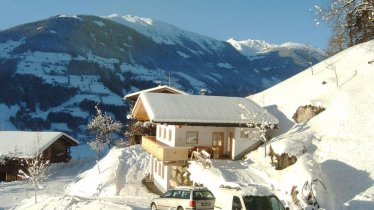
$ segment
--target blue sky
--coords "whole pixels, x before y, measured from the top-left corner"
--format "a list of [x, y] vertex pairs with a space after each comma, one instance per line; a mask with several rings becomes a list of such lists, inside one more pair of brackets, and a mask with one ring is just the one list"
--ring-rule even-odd
[[75, 15], [76, 14], [104, 15], [106, 16], [115, 13], [122, 15], [136, 15], [166, 22], [185, 29], [221, 40], [226, 40], [232, 37], [238, 40], [250, 39], [258, 39], [277, 44], [288, 42], [308, 43], [319, 48], [325, 48], [330, 33], [328, 27], [323, 25], [317, 28], [313, 20], [314, 16], [310, 10], [316, 5], [326, 4], [327, 0], [0, 0], [0, 29], [3, 30], [17, 25], [42, 19], [61, 14]]

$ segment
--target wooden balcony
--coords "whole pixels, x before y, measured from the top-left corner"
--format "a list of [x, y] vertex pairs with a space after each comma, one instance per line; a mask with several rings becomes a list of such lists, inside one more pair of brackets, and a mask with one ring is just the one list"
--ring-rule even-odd
[[191, 148], [187, 147], [171, 147], [167, 145], [157, 142], [155, 137], [146, 136], [142, 136], [142, 147], [148, 152], [161, 161], [177, 161], [188, 160], [189, 149]]

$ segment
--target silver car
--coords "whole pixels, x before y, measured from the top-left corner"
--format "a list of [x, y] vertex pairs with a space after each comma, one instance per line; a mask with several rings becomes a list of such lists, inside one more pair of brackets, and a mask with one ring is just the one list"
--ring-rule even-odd
[[158, 198], [153, 199], [151, 205], [151, 210], [166, 210], [170, 209], [185, 210], [190, 210], [209, 209], [213, 210], [215, 203], [215, 197], [207, 188], [203, 187], [177, 187], [168, 191]]

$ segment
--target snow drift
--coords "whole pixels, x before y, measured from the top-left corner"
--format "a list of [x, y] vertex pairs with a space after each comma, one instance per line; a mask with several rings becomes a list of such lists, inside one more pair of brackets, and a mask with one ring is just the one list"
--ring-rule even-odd
[[76, 196], [89, 197], [98, 196], [98, 197], [121, 196], [135, 196], [141, 194], [142, 196], [147, 194], [146, 189], [141, 186], [141, 180], [144, 178], [148, 168], [149, 160], [149, 155], [143, 151], [140, 145], [139, 145], [128, 148], [114, 148], [110, 150], [108, 154], [102, 159], [91, 169], [86, 171], [78, 176], [76, 180], [68, 186], [66, 190], [68, 194]]

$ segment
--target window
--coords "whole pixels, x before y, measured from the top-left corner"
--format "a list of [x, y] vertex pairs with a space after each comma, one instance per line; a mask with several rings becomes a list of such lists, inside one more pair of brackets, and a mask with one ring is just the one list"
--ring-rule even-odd
[[198, 132], [196, 131], [187, 131], [186, 134], [186, 143], [189, 144], [198, 144]]
[[181, 196], [181, 198], [186, 199], [190, 199], [190, 193], [191, 195], [190, 191], [182, 191]]
[[161, 178], [164, 179], [164, 174], [165, 168], [163, 167], [165, 167], [162, 163], [160, 166], [161, 176]]
[[182, 191], [178, 190], [173, 190], [172, 192], [172, 196], [170, 197], [175, 198], [180, 198]]
[[167, 139], [170, 143], [172, 139], [172, 131], [171, 127], [168, 131], [168, 139]]
[[166, 139], [166, 134], [167, 130], [166, 127], [163, 127], [162, 137], [165, 141]]
[[271, 197], [271, 201], [272, 209], [277, 210], [283, 210], [282, 206], [277, 198], [273, 197]]
[[223, 146], [223, 141], [224, 133], [220, 132], [213, 132], [212, 137], [212, 146], [219, 146], [219, 147]]
[[281, 210], [285, 210], [285, 209], [278, 199], [276, 197], [272, 196], [243, 196], [243, 200], [246, 207], [246, 209], [262, 209]]
[[249, 138], [249, 134], [250, 130], [242, 128], [240, 131], [240, 138]]
[[239, 197], [235, 196], [233, 198], [232, 205], [232, 209], [235, 210], [241, 210], [242, 208], [241, 202]]
[[214, 195], [208, 190], [199, 190], [197, 191], [193, 191], [193, 200], [210, 200], [215, 199]]
[[158, 164], [158, 174], [161, 178], [162, 172], [162, 165], [160, 161]]
[[168, 198], [172, 197], [172, 192], [174, 191], [168, 191], [166, 192], [160, 197], [164, 198]]

